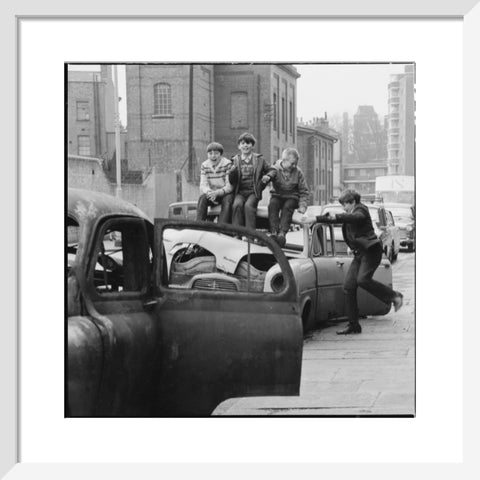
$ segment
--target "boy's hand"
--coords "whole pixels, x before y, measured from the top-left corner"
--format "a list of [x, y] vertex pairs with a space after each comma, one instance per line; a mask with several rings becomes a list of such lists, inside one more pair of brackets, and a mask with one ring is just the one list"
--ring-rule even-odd
[[216, 192], [214, 191], [209, 191], [206, 195], [208, 200], [213, 201], [216, 199]]
[[316, 221], [316, 217], [314, 216], [309, 216], [305, 215], [301, 218], [301, 222], [306, 224], [311, 225], [315, 223]]
[[270, 183], [271, 177], [268, 175], [264, 175], [262, 178], [262, 183], [267, 184], [269, 181]]
[[301, 214], [304, 214], [306, 211], [306, 207], [303, 206], [298, 208], [298, 212]]

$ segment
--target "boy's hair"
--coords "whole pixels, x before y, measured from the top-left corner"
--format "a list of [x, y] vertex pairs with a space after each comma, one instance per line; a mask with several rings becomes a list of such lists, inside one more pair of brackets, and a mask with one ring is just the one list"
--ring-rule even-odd
[[284, 154], [288, 156], [293, 156], [296, 160], [298, 163], [299, 159], [299, 153], [295, 148], [291, 148], [291, 147], [283, 150], [282, 155], [283, 156]]
[[238, 144], [243, 141], [246, 143], [249, 143], [253, 145], [253, 147], [256, 143], [256, 140], [254, 136], [251, 134], [247, 132], [245, 132], [238, 138], [237, 143]]
[[357, 192], [354, 190], [348, 189], [343, 192], [339, 198], [339, 202], [343, 205], [346, 203], [355, 203], [355, 204], [359, 203], [361, 199], [361, 195]]
[[220, 143], [216, 142], [211, 142], [207, 147], [207, 153], [211, 151], [217, 151], [221, 153], [219, 154], [223, 154], [224, 150], [223, 146]]

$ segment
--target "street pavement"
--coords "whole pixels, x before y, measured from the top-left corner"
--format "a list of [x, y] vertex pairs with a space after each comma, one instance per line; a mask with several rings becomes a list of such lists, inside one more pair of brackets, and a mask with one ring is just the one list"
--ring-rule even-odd
[[404, 293], [404, 305], [396, 314], [393, 309], [386, 316], [372, 317], [361, 320], [362, 335], [337, 336], [336, 332], [345, 322], [333, 323], [308, 335], [304, 341], [300, 397], [264, 397], [229, 399], [218, 406], [213, 415], [243, 416], [247, 415], [266, 416], [274, 415], [287, 416], [308, 415], [317, 416], [347, 416], [400, 415], [415, 416], [415, 389], [414, 258], [415, 254], [401, 251], [397, 261], [393, 266], [393, 277], [394, 289]]

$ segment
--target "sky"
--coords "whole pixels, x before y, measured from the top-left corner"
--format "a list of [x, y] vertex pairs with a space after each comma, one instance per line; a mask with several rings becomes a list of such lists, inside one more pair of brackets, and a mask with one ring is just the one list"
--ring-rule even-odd
[[388, 112], [388, 84], [390, 80], [390, 75], [404, 72], [404, 64], [352, 64], [310, 65], [295, 65], [301, 76], [297, 81], [297, 116], [305, 121], [317, 116], [323, 116], [326, 111], [328, 117], [342, 114], [347, 111], [351, 117], [356, 112], [359, 105], [372, 105], [379, 116], [381, 121]]
[[[322, 117], [327, 111], [327, 117], [340, 116], [347, 111], [351, 118], [356, 111], [359, 105], [372, 105], [379, 116], [380, 122], [388, 112], [388, 92], [387, 88], [392, 74], [404, 72], [404, 64], [341, 64], [323, 65], [301, 64], [296, 67], [301, 76], [297, 81], [297, 117], [306, 121], [310, 120], [314, 117]], [[127, 126], [126, 101], [125, 66], [118, 65], [119, 95], [122, 99], [119, 105], [120, 120], [123, 125]], [[90, 65], [75, 65], [68, 68], [72, 70], [85, 70], [90, 71], [99, 70], [100, 66]]]

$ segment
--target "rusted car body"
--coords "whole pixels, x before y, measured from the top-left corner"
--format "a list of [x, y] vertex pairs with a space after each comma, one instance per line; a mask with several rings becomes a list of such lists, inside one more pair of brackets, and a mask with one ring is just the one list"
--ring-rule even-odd
[[[302, 327], [296, 285], [291, 266], [282, 250], [269, 238], [243, 228], [187, 220], [157, 219], [154, 224], [136, 207], [105, 194], [69, 189], [66, 225], [67, 304], [66, 327], [66, 416], [138, 417], [173, 416], [207, 416], [224, 400], [233, 397], [299, 394], [302, 351]], [[242, 288], [226, 291], [216, 288], [217, 282], [210, 272], [197, 286], [189, 279], [184, 267], [190, 251], [177, 248], [179, 235], [198, 232], [224, 237], [249, 236], [245, 253], [239, 260], [236, 283]], [[252, 241], [263, 243], [264, 253], [283, 276], [283, 287], [276, 291], [258, 290], [258, 279], [253, 279], [252, 249], [259, 246]]]
[[[270, 249], [262, 245], [249, 243], [228, 234], [227, 225], [223, 225], [217, 233], [186, 229], [174, 235], [169, 228], [168, 243], [167, 266], [171, 281], [180, 288], [215, 288], [222, 292], [233, 291], [239, 292], [245, 289], [245, 270], [249, 268], [249, 289], [266, 294], [283, 291], [286, 281], [281, 267], [274, 258]], [[337, 238], [339, 228], [328, 224], [318, 224], [311, 227], [301, 222], [302, 215], [294, 213], [291, 228], [286, 237], [287, 243], [282, 250], [287, 259], [293, 274], [298, 310], [301, 315], [304, 332], [319, 326], [326, 321], [345, 317], [343, 283], [353, 257], [347, 253], [344, 241]], [[390, 310], [391, 305], [383, 303], [362, 289], [359, 289], [358, 295], [360, 315], [384, 315]], [[385, 258], [375, 273], [373, 278], [392, 287], [392, 274], [390, 262]], [[268, 213], [266, 207], [258, 207], [256, 225], [258, 232], [266, 231], [268, 227]], [[266, 242], [268, 238], [263, 233], [257, 233], [262, 242]], [[247, 267], [244, 262], [247, 254], [251, 257]]]

